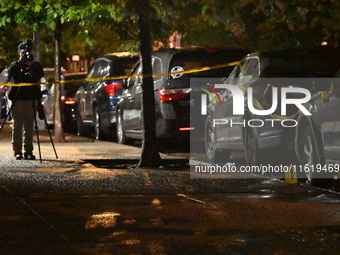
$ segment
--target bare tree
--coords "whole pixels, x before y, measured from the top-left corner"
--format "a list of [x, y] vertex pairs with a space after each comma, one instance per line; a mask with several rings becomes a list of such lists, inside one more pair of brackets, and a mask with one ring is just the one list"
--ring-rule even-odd
[[151, 51], [152, 51], [151, 40], [151, 36], [149, 28], [148, 18], [149, 6], [149, 1], [145, 1], [143, 7], [139, 11], [139, 26], [140, 48], [142, 63], [142, 72], [143, 76], [142, 81], [142, 87], [143, 91], [142, 100], [142, 117], [144, 137], [142, 145], [142, 152], [139, 164], [137, 165], [140, 167], [158, 167], [161, 163], [161, 159], [158, 151], [158, 147], [156, 135], [155, 114], [155, 107], [154, 88], [152, 74]]

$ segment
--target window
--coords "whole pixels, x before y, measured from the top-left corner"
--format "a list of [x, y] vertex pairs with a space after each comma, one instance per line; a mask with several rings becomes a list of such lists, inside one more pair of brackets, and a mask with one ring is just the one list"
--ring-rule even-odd
[[101, 76], [99, 76], [100, 74], [100, 61], [98, 61], [92, 64], [88, 73], [86, 77], [87, 78], [96, 78]]
[[[128, 85], [129, 88], [134, 86], [137, 85], [140, 79], [140, 78], [138, 75], [137, 77], [133, 77], [129, 78]], [[132, 75], [140, 74], [141, 72], [141, 63], [138, 63], [135, 67], [132, 72]]]
[[104, 77], [109, 76], [110, 72], [110, 65], [108, 61], [104, 60], [102, 60], [101, 63], [100, 77]]
[[237, 85], [239, 83], [239, 79], [240, 73], [244, 64], [244, 62], [241, 63], [235, 67], [227, 81], [227, 83], [233, 85]]
[[[162, 74], [162, 63], [160, 58], [155, 57], [152, 59], [152, 63], [153, 75], [157, 75]], [[160, 80], [164, 77], [162, 76], [157, 76], [159, 77], [154, 77], [153, 80], [156, 81]]]
[[243, 84], [252, 81], [253, 81], [258, 78], [259, 78], [259, 62], [257, 58], [251, 58], [247, 60], [246, 59], [240, 78], [240, 82], [238, 83]]

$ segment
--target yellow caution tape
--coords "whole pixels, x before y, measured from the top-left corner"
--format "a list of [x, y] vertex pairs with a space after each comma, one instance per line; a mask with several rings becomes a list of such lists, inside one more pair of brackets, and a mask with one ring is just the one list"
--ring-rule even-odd
[[290, 184], [297, 184], [298, 182], [296, 168], [296, 166], [292, 165], [291, 165], [288, 172], [285, 172], [285, 183]]
[[[84, 81], [89, 82], [98, 81], [113, 80], [128, 79], [128, 78], [141, 77], [144, 75], [140, 74], [134, 74], [136, 75], [122, 76], [109, 77], [99, 78], [89, 78], [74, 80], [65, 80], [57, 82], [57, 81], [50, 82], [36, 83], [0, 83], [0, 87], [1, 85], [12, 86], [22, 86], [41, 85], [50, 85], [54, 83], [58, 83], [62, 84], [69, 83], [73, 83], [84, 82]], [[156, 74], [152, 75], [153, 78], [171, 75], [178, 74], [184, 74], [200, 72], [216, 69], [218, 69], [239, 64], [239, 61], [235, 61], [237, 62], [233, 62], [211, 66], [204, 67], [192, 69], [184, 71], [175, 72], [160, 74]]]

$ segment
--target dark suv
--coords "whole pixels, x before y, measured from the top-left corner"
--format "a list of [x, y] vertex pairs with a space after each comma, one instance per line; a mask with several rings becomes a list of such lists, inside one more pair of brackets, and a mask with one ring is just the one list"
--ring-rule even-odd
[[112, 139], [115, 135], [116, 111], [116, 106], [120, 98], [122, 91], [122, 85], [125, 79], [109, 79], [113, 77], [125, 76], [129, 73], [139, 58], [140, 57], [125, 53], [115, 53], [105, 55], [96, 59], [89, 69], [86, 79], [87, 79], [78, 90], [76, 94], [77, 108], [77, 123], [78, 135], [84, 136], [88, 136], [94, 131], [96, 139]]
[[[164, 49], [152, 52], [152, 64], [154, 79], [156, 122], [156, 135], [158, 138], [183, 139], [188, 140], [190, 136], [190, 131], [195, 128], [191, 126], [190, 117], [190, 109], [193, 103], [190, 97], [192, 90], [190, 87], [190, 78], [207, 77], [222, 77], [231, 72], [232, 67], [215, 68], [201, 72], [180, 73], [178, 72], [198, 69], [204, 67], [214, 66], [239, 60], [247, 54], [247, 50], [239, 48], [194, 48], [190, 49]], [[141, 85], [142, 81], [140, 75], [129, 79], [126, 87], [123, 92], [121, 99], [117, 107], [117, 138], [119, 143], [125, 143], [127, 138], [143, 139], [142, 120], [141, 107], [142, 89]], [[139, 62], [133, 70], [132, 75], [136, 75], [141, 74], [142, 70]]]

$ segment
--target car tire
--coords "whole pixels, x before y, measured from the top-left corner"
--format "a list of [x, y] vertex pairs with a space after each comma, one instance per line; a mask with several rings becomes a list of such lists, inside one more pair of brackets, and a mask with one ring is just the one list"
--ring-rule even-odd
[[245, 156], [247, 164], [250, 165], [257, 165], [261, 163], [262, 161], [262, 153], [260, 149], [259, 148], [255, 133], [253, 129], [251, 128], [247, 128], [245, 129], [244, 138]]
[[[300, 162], [302, 170], [310, 170], [310, 171], [305, 171], [304, 174], [305, 179], [313, 186], [315, 186], [327, 188], [331, 186], [332, 179], [320, 178], [316, 172], [311, 171], [312, 168], [318, 164], [322, 165], [324, 161], [320, 151], [318, 151], [318, 147], [317, 142], [313, 133], [313, 131], [310, 125], [306, 125], [306, 126], [302, 128], [299, 132], [298, 143], [298, 147], [300, 159]], [[304, 167], [308, 165], [311, 167]]]
[[217, 149], [216, 146], [216, 138], [214, 130], [211, 116], [208, 116], [206, 120], [205, 129], [205, 145], [206, 153], [207, 157], [210, 162], [219, 163], [225, 163], [229, 161], [231, 155], [230, 151], [226, 150]]
[[80, 136], [90, 136], [91, 132], [89, 128], [88, 127], [84, 125], [82, 118], [79, 112], [77, 114], [77, 135]]
[[125, 128], [123, 115], [120, 109], [117, 112], [117, 120], [116, 124], [117, 124], [116, 128], [117, 138], [117, 142], [120, 144], [127, 144], [127, 140], [125, 132]]

